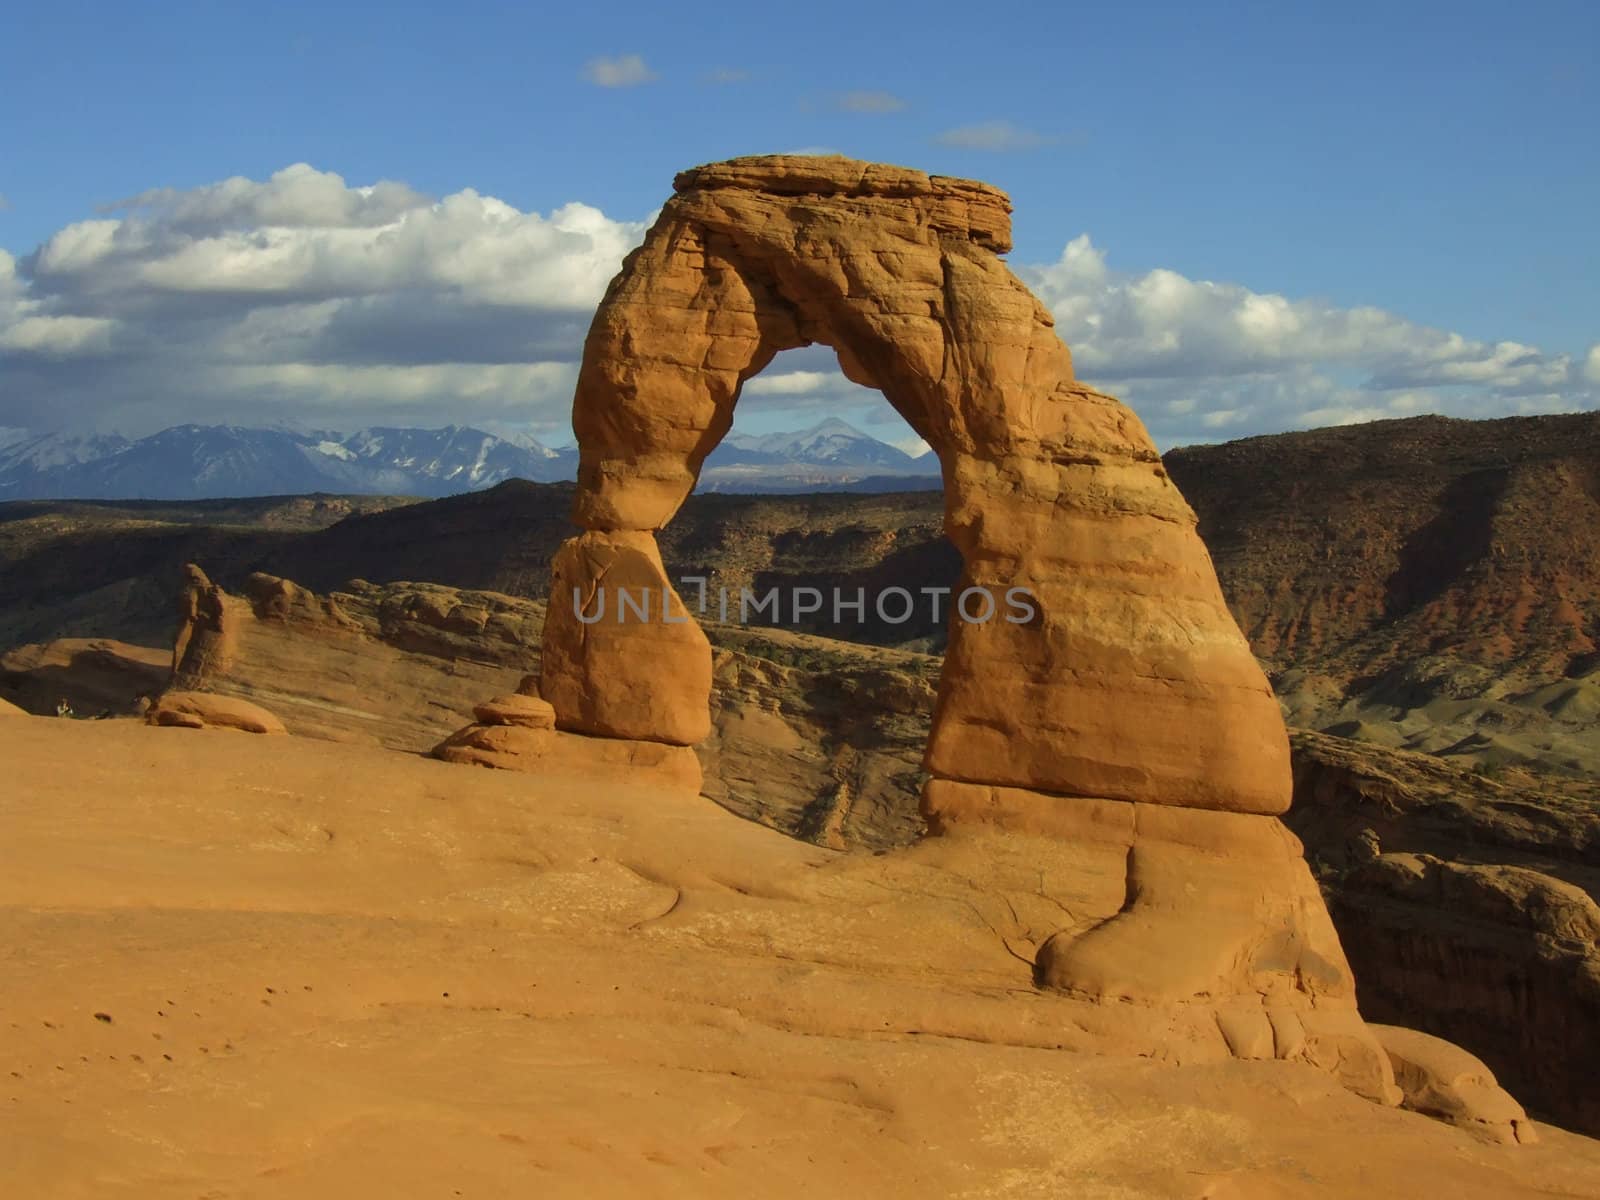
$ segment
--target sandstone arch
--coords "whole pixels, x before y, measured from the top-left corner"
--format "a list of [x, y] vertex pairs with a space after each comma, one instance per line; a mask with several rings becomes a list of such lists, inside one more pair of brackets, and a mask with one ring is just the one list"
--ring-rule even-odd
[[[964, 558], [964, 586], [1030, 588], [1039, 612], [1029, 624], [952, 622], [929, 745], [922, 808], [933, 836], [905, 853], [909, 865], [1004, 898], [1007, 918], [987, 930], [1031, 967], [1033, 983], [1075, 1008], [1049, 1013], [1123, 1051], [1189, 1062], [1224, 1055], [1309, 1062], [1382, 1103], [1399, 1098], [1387, 1058], [1357, 1012], [1353, 977], [1299, 844], [1277, 819], [1292, 794], [1286, 731], [1273, 694], [1227, 609], [1195, 521], [1136, 416], [1116, 400], [1078, 383], [1050, 315], [999, 258], [1010, 246], [1007, 197], [986, 185], [838, 158], [759, 157], [684, 172], [655, 224], [605, 293], [586, 342], [572, 415], [582, 454], [574, 516], [585, 531], [557, 551], [539, 684], [560, 728], [659, 753], [698, 742], [709, 732], [710, 645], [666, 579], [654, 536], [686, 498], [708, 453], [730, 428], [741, 385], [783, 350], [814, 342], [831, 345], [850, 379], [879, 390], [941, 458], [948, 534]], [[650, 620], [587, 622], [599, 595], [625, 588], [666, 598]]]
[[[1000, 260], [1010, 247], [1009, 200], [984, 184], [839, 158], [765, 156], [703, 166], [680, 174], [659, 218], [608, 289], [587, 338], [572, 416], [582, 455], [574, 517], [587, 530], [556, 557], [542, 688], [563, 729], [688, 745], [706, 736], [710, 653], [694, 622], [584, 626], [564, 598], [608, 587], [666, 585], [654, 539], [693, 488], [703, 460], [729, 429], [741, 386], [781, 351], [817, 342], [833, 347], [848, 378], [879, 390], [941, 458], [948, 534], [965, 558], [964, 586], [1030, 587], [1040, 604], [1033, 623], [953, 624], [926, 763], [936, 780], [1027, 789], [1050, 798], [1088, 797], [1253, 814], [1282, 813], [1291, 795], [1287, 737], [1273, 694], [1227, 609], [1194, 520], [1137, 417], [1116, 400], [1078, 383], [1049, 313]], [[960, 788], [929, 789], [931, 816], [970, 804]]]

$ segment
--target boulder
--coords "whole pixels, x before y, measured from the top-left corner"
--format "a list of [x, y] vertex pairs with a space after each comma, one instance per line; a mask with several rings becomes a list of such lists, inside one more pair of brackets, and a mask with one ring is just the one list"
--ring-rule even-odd
[[219, 728], [259, 734], [284, 734], [288, 731], [275, 715], [258, 705], [239, 697], [192, 691], [170, 691], [158, 697], [145, 716], [150, 725], [196, 728]]
[[431, 756], [447, 762], [592, 781], [596, 776], [625, 782], [630, 780], [693, 794], [698, 793], [703, 779], [698, 759], [691, 748], [650, 741], [587, 736], [518, 724], [474, 724], [457, 731], [434, 748]]
[[1448, 1041], [1411, 1029], [1375, 1024], [1369, 1026], [1388, 1055], [1396, 1083], [1404, 1094], [1403, 1107], [1461, 1126], [1483, 1140], [1505, 1144], [1529, 1144], [1539, 1139], [1522, 1106], [1498, 1085], [1494, 1075], [1480, 1059]]
[[487, 725], [518, 726], [533, 729], [552, 729], [556, 726], [554, 708], [547, 702], [536, 696], [512, 694], [496, 697], [474, 706], [473, 712], [478, 722]]

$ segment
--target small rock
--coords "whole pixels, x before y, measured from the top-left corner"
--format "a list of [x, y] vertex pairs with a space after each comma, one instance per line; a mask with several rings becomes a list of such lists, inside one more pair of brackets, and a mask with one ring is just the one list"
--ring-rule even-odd
[[549, 703], [535, 696], [522, 694], [514, 694], [495, 697], [474, 707], [474, 715], [480, 723], [488, 725], [509, 725], [537, 729], [553, 729], [555, 725], [555, 711]]

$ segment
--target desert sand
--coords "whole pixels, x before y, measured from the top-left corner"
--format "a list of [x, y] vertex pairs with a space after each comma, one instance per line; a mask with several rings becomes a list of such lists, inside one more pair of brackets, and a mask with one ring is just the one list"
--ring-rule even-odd
[[1037, 991], [991, 927], [990, 898], [966, 888], [946, 838], [895, 855], [835, 854], [739, 819], [705, 799], [648, 785], [470, 769], [382, 749], [218, 731], [20, 717], [0, 723], [0, 906], [5, 1035], [0, 1045], [0, 1194], [21, 1197], [647, 1196], [1296, 1197], [1446, 1193], [1455, 1197], [1600, 1196], [1600, 1144], [1547, 1126], [1533, 1146], [1487, 1146], [1457, 1128], [1363, 1100], [1312, 1067], [1273, 1061], [1176, 1066], [1147, 1057], [1075, 1052], [1092, 1035], [1065, 1019], [1071, 1003]]

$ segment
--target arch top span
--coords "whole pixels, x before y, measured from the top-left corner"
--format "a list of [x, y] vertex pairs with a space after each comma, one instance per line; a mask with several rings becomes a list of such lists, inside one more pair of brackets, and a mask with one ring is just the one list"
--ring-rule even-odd
[[[998, 257], [1010, 248], [1010, 200], [986, 184], [840, 158], [767, 156], [700, 166], [677, 176], [675, 194], [605, 295], [586, 343], [573, 412], [582, 457], [577, 519], [588, 527], [655, 529], [666, 523], [692, 489], [705, 457], [730, 427], [740, 387], [782, 351], [819, 342], [832, 348], [850, 380], [879, 390], [939, 455], [971, 445], [999, 454], [1018, 432], [1038, 425], [1024, 413], [1073, 380], [1070, 354], [1053, 332], [1053, 319]], [[996, 402], [1016, 413], [989, 412]]]
[[1012, 250], [1009, 195], [999, 189], [976, 180], [927, 174], [916, 169], [860, 161], [834, 156], [801, 156], [767, 155], [742, 158], [699, 166], [679, 173], [674, 180], [674, 192], [683, 194], [724, 189], [758, 192], [777, 197], [862, 198], [921, 201], [931, 227], [964, 237], [1001, 255]]
[[[1194, 520], [1138, 418], [1118, 401], [1078, 382], [1051, 315], [999, 257], [1010, 248], [1010, 203], [1003, 192], [981, 183], [835, 157], [767, 156], [710, 164], [681, 173], [657, 220], [606, 291], [586, 340], [572, 415], [582, 458], [573, 516], [588, 532], [561, 551], [547, 635], [544, 690], [567, 729], [690, 744], [708, 732], [709, 650], [693, 621], [620, 632], [576, 621], [562, 588], [593, 589], [610, 572], [651, 580], [661, 570], [652, 533], [670, 520], [694, 486], [705, 458], [730, 428], [741, 387], [782, 351], [811, 343], [832, 346], [848, 378], [879, 390], [940, 458], [945, 485], [946, 531], [965, 558], [964, 587], [1028, 588], [1039, 609], [1029, 624], [953, 622], [926, 764], [936, 778], [1050, 793], [1257, 813], [1282, 812], [1290, 793], [1287, 737], [1274, 696], [1227, 609]], [[627, 687], [608, 686], [608, 655], [632, 655], [648, 644], [656, 670], [616, 666]]]

